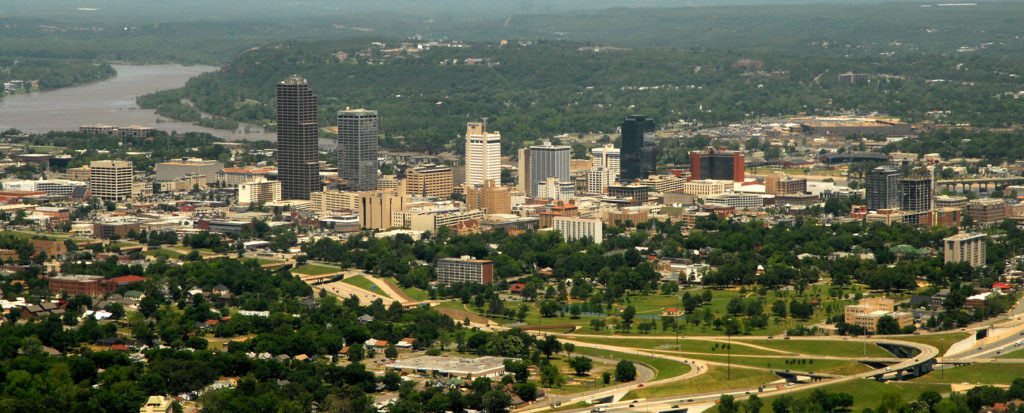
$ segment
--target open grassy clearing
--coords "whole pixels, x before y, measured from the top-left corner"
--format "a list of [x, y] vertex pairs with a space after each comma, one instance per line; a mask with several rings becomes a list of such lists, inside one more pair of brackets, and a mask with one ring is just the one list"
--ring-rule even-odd
[[326, 266], [314, 264], [306, 264], [293, 269], [292, 268], [292, 272], [305, 275], [323, 275], [336, 273], [341, 271], [338, 267]]
[[[855, 361], [827, 359], [786, 358], [788, 359], [759, 357], [737, 356], [731, 356], [731, 362], [735, 365], [742, 365], [754, 367], [796, 371], [843, 375], [854, 374], [872, 370], [868, 365]], [[704, 360], [725, 363], [730, 359], [725, 355], [696, 357]]]
[[964, 332], [952, 332], [952, 333], [921, 335], [913, 335], [893, 337], [894, 340], [907, 341], [931, 345], [939, 349], [940, 355], [946, 351], [953, 344], [962, 340], [970, 335], [970, 333]]
[[657, 370], [656, 377], [652, 380], [660, 380], [678, 376], [686, 373], [690, 371], [690, 366], [684, 363], [648, 356], [629, 354], [611, 351], [581, 347], [577, 347], [573, 354], [589, 355], [617, 359], [622, 359], [636, 361], [644, 363], [652, 367]]
[[714, 366], [709, 368], [708, 372], [694, 378], [678, 382], [646, 387], [630, 391], [625, 395], [624, 399], [653, 398], [679, 395], [679, 396], [725, 390], [736, 389], [747, 389], [752, 388], [781, 379], [771, 372], [738, 368], [732, 368], [730, 376], [727, 368]]
[[184, 255], [176, 251], [169, 249], [149, 249], [144, 255], [152, 256], [158, 258], [176, 259]]
[[799, 354], [846, 357], [878, 357], [891, 358], [895, 356], [891, 353], [872, 343], [866, 343], [851, 337], [849, 341], [793, 340], [783, 340], [779, 339], [767, 340], [743, 340], [744, 342]]
[[389, 297], [389, 295], [387, 294], [371, 281], [362, 276], [351, 276], [353, 277], [344, 278], [341, 282], [347, 283], [371, 292], [382, 296]]
[[1011, 384], [1015, 378], [1024, 378], [1024, 364], [982, 363], [951, 368], [940, 371], [934, 371], [921, 377], [913, 379], [912, 383], [961, 383], [984, 384]]
[[429, 293], [422, 289], [415, 287], [406, 288], [402, 288], [396, 279], [388, 276], [385, 280], [406, 294], [410, 299], [417, 301], [424, 301], [429, 299]]
[[[678, 348], [675, 339], [661, 339], [627, 336], [613, 336], [608, 338], [580, 337], [572, 337], [577, 341], [646, 349], [654, 349], [666, 346], [663, 350], [673, 350], [685, 352], [694, 352], [726, 355], [725, 343], [717, 343], [701, 340], [688, 340], [682, 337], [678, 342]], [[773, 355], [778, 353], [748, 346], [739, 341], [733, 341], [732, 346], [732, 351], [737, 354], [766, 355]]]

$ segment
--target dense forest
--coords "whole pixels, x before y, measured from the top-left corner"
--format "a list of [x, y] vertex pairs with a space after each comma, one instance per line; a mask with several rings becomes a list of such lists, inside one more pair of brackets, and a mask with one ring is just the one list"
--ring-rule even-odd
[[[367, 107], [380, 111], [384, 146], [434, 151], [455, 149], [466, 122], [488, 116], [490, 129], [503, 131], [503, 150], [508, 154], [527, 142], [567, 132], [600, 132], [612, 134], [625, 114], [644, 113], [654, 116], [660, 125], [685, 120], [709, 125], [801, 113], [828, 114], [847, 111], [887, 113], [909, 121], [930, 121], [988, 126], [1009, 126], [1024, 116], [1024, 101], [1007, 94], [1024, 88], [1021, 79], [1011, 74], [1024, 72], [1018, 61], [971, 53], [954, 57], [921, 55], [880, 57], [807, 56], [693, 49], [633, 49], [593, 52], [580, 43], [546, 41], [499, 44], [474, 43], [462, 48], [440, 48], [385, 58], [380, 49], [367, 49], [369, 42], [338, 42], [287, 43], [246, 52], [218, 72], [202, 75], [189, 81], [183, 90], [166, 91], [141, 98], [139, 102], [156, 108], [160, 102], [175, 103], [181, 96], [192, 101], [200, 110], [239, 121], [272, 124], [274, 117], [274, 84], [292, 74], [304, 75], [320, 99], [320, 124], [333, 125], [336, 110], [348, 107]], [[855, 85], [839, 83], [838, 74], [850, 71], [869, 74], [870, 83]], [[340, 50], [352, 57], [365, 50], [366, 56], [339, 61], [333, 54]], [[482, 63], [466, 65], [467, 59], [483, 59]], [[932, 117], [931, 111], [949, 111], [940, 117]]]
[[71, 86], [84, 83], [108, 79], [116, 75], [116, 71], [108, 64], [99, 64], [89, 61], [61, 59], [18, 59], [7, 57], [0, 57], [0, 83], [12, 80], [37, 81], [39, 90], [48, 90]]

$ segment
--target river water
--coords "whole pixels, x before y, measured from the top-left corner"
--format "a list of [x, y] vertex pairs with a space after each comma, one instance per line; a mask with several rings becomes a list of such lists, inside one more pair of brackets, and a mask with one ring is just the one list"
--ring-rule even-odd
[[136, 97], [157, 91], [182, 87], [189, 78], [203, 73], [218, 70], [215, 66], [165, 64], [161, 65], [112, 65], [117, 72], [115, 77], [104, 81], [49, 91], [11, 96], [0, 99], [0, 130], [15, 128], [32, 133], [43, 133], [51, 131], [77, 131], [79, 126], [89, 124], [107, 124], [117, 126], [138, 125], [152, 127], [169, 132], [206, 132], [226, 140], [276, 140], [276, 134], [264, 132], [259, 125], [243, 125], [236, 131], [219, 130], [173, 120], [156, 115], [153, 110], [139, 108], [135, 101]]

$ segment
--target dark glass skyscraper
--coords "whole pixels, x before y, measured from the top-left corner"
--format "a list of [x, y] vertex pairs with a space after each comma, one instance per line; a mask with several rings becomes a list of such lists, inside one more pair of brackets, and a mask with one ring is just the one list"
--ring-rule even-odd
[[290, 199], [309, 200], [311, 192], [320, 191], [318, 147], [317, 98], [312, 92], [304, 78], [293, 76], [277, 84], [276, 90], [277, 104], [277, 155], [278, 178], [281, 182], [281, 199]]
[[655, 124], [652, 117], [644, 115], [628, 115], [621, 124], [621, 144], [620, 181], [628, 182], [638, 179], [644, 179], [656, 171], [657, 156], [655, 138]]
[[378, 160], [379, 120], [378, 113], [372, 110], [359, 109], [355, 110], [342, 110], [338, 112], [338, 145], [339, 157], [338, 166], [339, 176], [347, 181], [349, 190], [361, 191], [374, 190], [378, 189]]

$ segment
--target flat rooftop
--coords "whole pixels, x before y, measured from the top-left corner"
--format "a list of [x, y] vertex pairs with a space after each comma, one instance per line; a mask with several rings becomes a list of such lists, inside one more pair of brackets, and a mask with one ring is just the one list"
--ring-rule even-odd
[[469, 374], [478, 375], [499, 368], [503, 368], [505, 358], [501, 357], [489, 356], [474, 358], [454, 357], [432, 356], [424, 356], [414, 358], [398, 360], [386, 366], [394, 369], [426, 371], [434, 371], [458, 375], [465, 375]]

